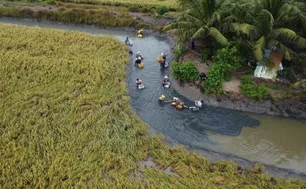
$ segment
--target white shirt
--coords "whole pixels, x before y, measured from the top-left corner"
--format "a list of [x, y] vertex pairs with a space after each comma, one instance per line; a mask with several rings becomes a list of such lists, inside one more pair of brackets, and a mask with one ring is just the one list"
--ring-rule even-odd
[[201, 108], [202, 106], [202, 102], [200, 101], [195, 101], [195, 106]]

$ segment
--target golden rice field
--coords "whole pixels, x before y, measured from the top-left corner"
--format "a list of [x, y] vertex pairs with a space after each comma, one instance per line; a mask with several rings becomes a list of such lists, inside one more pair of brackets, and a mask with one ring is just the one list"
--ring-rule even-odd
[[68, 2], [78, 3], [91, 4], [100, 4], [114, 6], [122, 6], [129, 7], [133, 6], [134, 7], [153, 8], [157, 8], [161, 6], [166, 6], [172, 9], [177, 9], [178, 7], [178, 5], [177, 0], [61, 0], [59, 1]]
[[[135, 116], [129, 104], [128, 90], [125, 82], [126, 72], [126, 65], [129, 61], [128, 50], [120, 41], [110, 37], [98, 37], [83, 33], [7, 25], [0, 25], [0, 120], [0, 184], [1, 188], [114, 188], [255, 188], [305, 188], [306, 184], [302, 181], [277, 179], [262, 173], [256, 167], [252, 170], [243, 170], [237, 165], [223, 161], [216, 163], [210, 163], [205, 158], [186, 151], [181, 147], [171, 148], [163, 144], [158, 136], [146, 137], [147, 126]], [[141, 169], [140, 162], [146, 160], [150, 155], [157, 166], [149, 168]], [[169, 174], [165, 169], [170, 167], [173, 173]]]

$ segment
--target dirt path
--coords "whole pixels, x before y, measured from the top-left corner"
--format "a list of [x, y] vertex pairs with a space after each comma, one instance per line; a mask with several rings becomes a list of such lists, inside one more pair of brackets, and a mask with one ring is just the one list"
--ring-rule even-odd
[[238, 78], [234, 77], [233, 77], [231, 81], [225, 82], [223, 84], [223, 89], [228, 92], [232, 92], [238, 94], [240, 94], [240, 80]]

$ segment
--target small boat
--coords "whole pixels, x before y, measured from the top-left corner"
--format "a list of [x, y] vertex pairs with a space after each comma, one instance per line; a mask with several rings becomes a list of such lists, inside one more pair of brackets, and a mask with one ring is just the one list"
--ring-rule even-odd
[[133, 45], [133, 41], [131, 40], [129, 40], [129, 46], [132, 46]]
[[192, 112], [199, 111], [199, 108], [195, 106], [191, 106], [190, 108], [189, 106], [189, 110], [194, 111]]
[[159, 63], [164, 59], [162, 57], [158, 57], [157, 60]]
[[140, 57], [142, 61], [144, 58], [142, 55], [136, 55], [136, 59], [138, 59]]
[[167, 83], [163, 86], [166, 88], [169, 88], [170, 86], [170, 82], [165, 82]]
[[144, 67], [144, 63], [140, 63], [139, 65], [138, 63], [138, 68], [143, 68]]
[[144, 84], [139, 84], [138, 87], [138, 89], [144, 89]]
[[183, 106], [181, 104], [177, 104], [179, 105], [176, 105], [176, 109], [181, 110], [183, 109]]

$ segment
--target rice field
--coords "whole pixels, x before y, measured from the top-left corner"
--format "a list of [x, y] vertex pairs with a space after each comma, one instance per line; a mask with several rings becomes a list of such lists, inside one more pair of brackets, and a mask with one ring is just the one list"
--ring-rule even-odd
[[114, 6], [134, 7], [145, 8], [157, 8], [162, 6], [166, 6], [173, 10], [177, 9], [178, 8], [178, 4], [176, 0], [132, 0], [61, 0], [59, 1], [66, 2], [80, 3], [87, 4], [100, 4]]
[[[146, 136], [148, 127], [136, 117], [130, 106], [127, 86], [125, 81], [126, 73], [126, 66], [129, 61], [128, 49], [119, 41], [111, 37], [93, 36], [84, 33], [8, 25], [0, 25], [0, 120], [0, 188], [137, 188], [292, 188], [305, 188], [306, 184], [299, 180], [288, 180], [278, 179], [262, 173], [261, 167], [255, 167], [249, 170], [244, 170], [232, 163], [224, 161], [213, 163], [208, 162], [204, 157], [191, 153], [180, 147], [171, 148], [163, 144], [160, 136]], [[150, 156], [157, 166], [140, 168], [141, 162], [146, 161]], [[164, 170], [171, 169], [170, 173]]]

